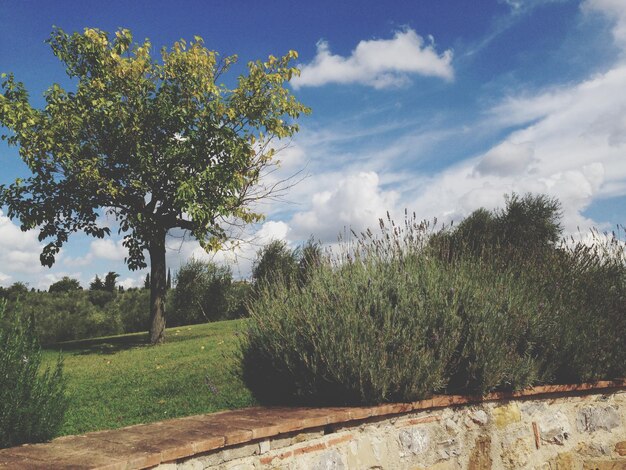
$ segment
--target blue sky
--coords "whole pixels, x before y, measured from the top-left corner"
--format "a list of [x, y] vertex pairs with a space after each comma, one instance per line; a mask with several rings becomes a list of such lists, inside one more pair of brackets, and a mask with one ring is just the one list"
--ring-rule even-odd
[[[423, 217], [457, 221], [479, 207], [495, 208], [503, 204], [504, 194], [532, 192], [549, 194], [562, 200], [566, 233], [597, 227], [606, 231], [626, 222], [626, 4], [623, 0], [462, 0], [307, 2], [196, 1], [143, 1], [107, 2], [0, 0], [0, 72], [13, 72], [29, 89], [33, 104], [41, 105], [43, 91], [55, 81], [71, 89], [63, 68], [44, 42], [54, 25], [73, 32], [91, 26], [112, 32], [119, 27], [129, 28], [137, 41], [149, 38], [156, 49], [182, 38], [203, 37], [207, 47], [224, 55], [239, 54], [240, 64], [297, 49], [302, 73], [292, 84], [294, 94], [314, 111], [301, 121], [301, 131], [280, 155], [283, 164], [277, 177], [299, 173], [305, 177], [280, 200], [263, 205], [267, 221], [250, 229], [245, 238], [253, 241], [237, 249], [212, 255], [204, 254], [196, 241], [175, 233], [168, 241], [168, 262], [174, 271], [191, 256], [231, 263], [236, 275], [247, 276], [258, 245], [275, 237], [296, 245], [311, 236], [331, 244], [345, 226], [360, 230], [373, 225], [388, 211], [400, 219], [405, 207]], [[125, 253], [119, 239], [93, 240], [79, 233], [66, 245], [52, 270], [38, 265], [41, 246], [33, 232], [22, 233], [5, 212], [0, 217], [0, 286], [21, 280], [42, 289], [66, 274], [77, 278], [85, 285], [95, 276], [114, 269], [126, 286], [138, 285], [146, 272], [129, 272], [123, 264]], [[0, 145], [0, 185], [26, 174], [15, 149]]]

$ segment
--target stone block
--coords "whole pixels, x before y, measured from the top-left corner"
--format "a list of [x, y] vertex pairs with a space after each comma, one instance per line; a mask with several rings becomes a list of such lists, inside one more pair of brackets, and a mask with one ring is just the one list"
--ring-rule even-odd
[[430, 444], [430, 437], [428, 431], [416, 427], [403, 430], [399, 433], [399, 438], [401, 449], [405, 455], [411, 454], [416, 455], [426, 452]]
[[496, 426], [499, 428], [503, 428], [511, 424], [521, 421], [521, 415], [520, 410], [516, 402], [512, 402], [505, 405], [495, 407], [492, 412]]
[[467, 470], [491, 470], [492, 466], [491, 447], [491, 437], [487, 435], [477, 438], [469, 459]]
[[617, 408], [613, 406], [588, 406], [579, 410], [577, 417], [577, 426], [579, 431], [581, 432], [585, 431], [590, 433], [602, 429], [608, 431], [621, 425], [621, 420]]
[[571, 434], [570, 425], [566, 415], [559, 411], [558, 411], [542, 415], [538, 421], [541, 439], [545, 442], [554, 444], [563, 445], [565, 441]]
[[582, 468], [582, 462], [580, 458], [573, 452], [565, 452], [557, 455], [557, 456], [554, 460], [554, 465], [550, 466], [555, 470], [578, 470]]
[[592, 460], [587, 460], [583, 462], [583, 470], [626, 470], [626, 459], [596, 459]]
[[347, 469], [343, 461], [341, 454], [336, 450], [334, 449], [323, 453], [316, 457], [312, 466], [311, 467], [312, 470], [342, 470]]
[[488, 423], [489, 419], [488, 415], [487, 414], [484, 410], [477, 410], [470, 415], [471, 420], [475, 423], [480, 425], [484, 425]]

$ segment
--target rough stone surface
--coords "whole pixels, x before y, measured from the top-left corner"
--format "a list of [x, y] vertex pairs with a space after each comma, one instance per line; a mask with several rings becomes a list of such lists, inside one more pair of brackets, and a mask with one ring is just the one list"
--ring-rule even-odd
[[583, 470], [626, 470], [626, 460], [620, 459], [621, 460], [607, 459], [597, 459], [595, 460], [590, 460], [583, 462]]
[[471, 420], [476, 423], [482, 425], [488, 424], [489, 418], [487, 414], [484, 410], [477, 410], [470, 415]]
[[582, 467], [582, 463], [579, 457], [575, 453], [571, 452], [566, 452], [558, 454], [551, 467], [557, 470], [577, 470]]
[[405, 454], [411, 454], [416, 455], [424, 453], [428, 449], [430, 442], [430, 437], [427, 431], [418, 427], [414, 427], [400, 432], [398, 437], [402, 448]]
[[606, 430], [608, 431], [620, 426], [621, 422], [618, 410], [612, 406], [589, 406], [581, 409], [578, 414], [577, 421], [577, 426], [579, 431], [594, 432], [600, 429]]
[[0, 469], [20, 470], [30, 468], [96, 468], [107, 470], [157, 467], [158, 470], [309, 470], [313, 469], [346, 470], [449, 470], [456, 469], [489, 470], [517, 469], [536, 470], [626, 469], [626, 392], [622, 391], [568, 395], [574, 388], [570, 386], [550, 386], [556, 395], [543, 395], [539, 398], [527, 398], [528, 392], [517, 392], [522, 399], [517, 400], [508, 395], [507, 401], [498, 401], [503, 395], [494, 394], [493, 399], [477, 406], [475, 397], [442, 397], [415, 404], [395, 404], [378, 407], [313, 409], [256, 409], [219, 413], [209, 418], [195, 417], [59, 439], [47, 444], [0, 450]]
[[572, 432], [566, 415], [560, 411], [550, 412], [543, 415], [539, 421], [540, 434], [542, 441], [554, 444], [563, 445]]
[[336, 450], [325, 452], [319, 456], [314, 464], [311, 468], [313, 470], [344, 470], [346, 467], [343, 462], [341, 454]]
[[468, 465], [468, 470], [491, 470], [492, 466], [491, 447], [491, 437], [487, 435], [478, 437], [469, 458]]
[[505, 405], [498, 406], [492, 410], [495, 424], [499, 428], [503, 428], [509, 425], [521, 421], [521, 413], [517, 403], [511, 402]]

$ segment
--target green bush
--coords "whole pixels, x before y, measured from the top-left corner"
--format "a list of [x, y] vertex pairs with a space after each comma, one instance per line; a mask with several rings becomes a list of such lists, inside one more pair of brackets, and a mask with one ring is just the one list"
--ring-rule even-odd
[[32, 331], [32, 321], [23, 320], [17, 312], [7, 314], [4, 302], [0, 302], [0, 378], [0, 447], [9, 447], [28, 442], [41, 442], [54, 437], [62, 422], [67, 405], [67, 400], [64, 393], [65, 383], [62, 373], [62, 363], [60, 357], [55, 368], [40, 372], [41, 352], [35, 336]]
[[615, 236], [601, 236], [596, 233], [595, 242], [591, 244], [571, 243], [560, 247], [526, 269], [527, 275], [531, 275], [542, 299], [542, 323], [538, 331], [537, 343], [540, 348], [542, 375], [546, 381], [561, 383], [571, 383], [608, 378], [622, 378], [626, 376], [626, 269], [625, 245]]
[[105, 309], [108, 318], [118, 318], [124, 333], [130, 333], [146, 331], [149, 323], [150, 315], [150, 291], [145, 289], [130, 289], [119, 293], [115, 296], [114, 300], [106, 305]]
[[[339, 254], [313, 266], [305, 284], [281, 281], [261, 285], [249, 308], [251, 317], [249, 329], [241, 345], [242, 377], [260, 402], [268, 403], [350, 404], [416, 400], [437, 392], [481, 394], [494, 390], [519, 389], [539, 383], [562, 383], [626, 376], [626, 263], [623, 243], [609, 236], [604, 244], [556, 244], [554, 237], [560, 232], [558, 203], [548, 198], [509, 198], [508, 211], [476, 213], [458, 228], [435, 232], [428, 225], [409, 218], [403, 227], [381, 222], [382, 234], [375, 238], [369, 230], [353, 244], [344, 244]], [[521, 238], [503, 224], [508, 219], [512, 225], [534, 224], [538, 227], [520, 227]]]
[[232, 273], [229, 267], [193, 259], [180, 268], [176, 276], [176, 286], [171, 295], [171, 302], [168, 314], [168, 324], [172, 326], [184, 325], [236, 318], [245, 314], [244, 303], [248, 295], [248, 283], [233, 282]]
[[534, 363], [530, 358], [532, 346], [526, 337], [524, 313], [532, 309], [536, 299], [527, 294], [512, 272], [502, 274], [486, 264], [471, 260], [450, 264], [427, 252], [428, 227], [411, 220], [402, 230], [392, 225], [378, 239], [366, 234], [357, 245], [345, 246], [340, 257], [310, 269], [308, 282], [299, 288], [283, 281], [265, 285], [250, 307], [251, 323], [242, 348], [242, 376], [261, 403], [282, 402], [351, 404], [415, 400], [443, 391], [483, 392], [497, 388], [519, 388], [530, 384], [537, 377]]

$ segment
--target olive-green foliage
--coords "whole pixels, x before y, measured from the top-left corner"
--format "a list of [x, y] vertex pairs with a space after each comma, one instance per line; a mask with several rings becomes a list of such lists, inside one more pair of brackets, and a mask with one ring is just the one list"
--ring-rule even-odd
[[[600, 241], [591, 246], [580, 243], [558, 244], [556, 238], [560, 232], [558, 201], [528, 195], [523, 198], [510, 197], [503, 212], [478, 211], [456, 228], [434, 232], [426, 223], [417, 224], [414, 216], [399, 228], [390, 219], [377, 238], [368, 231], [353, 244], [344, 244], [340, 254], [311, 270], [306, 285], [280, 281], [262, 286], [250, 307], [251, 319], [248, 333], [242, 341], [242, 376], [260, 402], [332, 403], [336, 404], [415, 400], [437, 392], [462, 393], [484, 393], [496, 389], [518, 389], [538, 383], [560, 383], [626, 376], [626, 261], [624, 244], [615, 237], [597, 236]], [[520, 230], [510, 230], [505, 221]]]
[[247, 283], [241, 282], [233, 283], [232, 272], [228, 266], [221, 266], [213, 263], [193, 259], [181, 267], [176, 276], [176, 286], [170, 295], [171, 299], [171, 307], [169, 311], [169, 324], [174, 326], [201, 323], [212, 321], [237, 318], [245, 314], [244, 304], [248, 296], [249, 287]]
[[[616, 234], [606, 235], [593, 232], [593, 243], [574, 243], [564, 244], [533, 263], [526, 268], [527, 275], [532, 279], [542, 299], [543, 320], [537, 341], [542, 359], [542, 374], [546, 380], [562, 383], [569, 383], [626, 376], [626, 265], [626, 251], [623, 241]], [[519, 264], [523, 266], [524, 260], [520, 259]]]
[[500, 257], [505, 253], [521, 251], [531, 255], [541, 254], [545, 250], [555, 246], [563, 229], [560, 224], [561, 206], [558, 200], [542, 195], [526, 194], [522, 197], [514, 193], [505, 197], [505, 208], [492, 211], [481, 208], [475, 211], [466, 218], [454, 229], [440, 232], [430, 240], [431, 245], [437, 245], [450, 261], [465, 255]]
[[26, 319], [18, 312], [6, 313], [5, 301], [0, 301], [0, 378], [0, 447], [8, 447], [30, 442], [38, 442], [48, 440], [56, 434], [61, 425], [68, 403], [64, 393], [65, 383], [62, 372], [62, 362], [59, 356], [54, 367], [40, 371], [41, 352], [30, 321]]
[[291, 282], [297, 274], [298, 270], [298, 252], [290, 249], [285, 241], [279, 240], [273, 240], [258, 251], [252, 270], [252, 276], [256, 285], [259, 285], [281, 281]]
[[52, 293], [67, 292], [71, 291], [80, 290], [82, 289], [78, 280], [71, 278], [65, 275], [62, 279], [50, 285], [48, 292]]
[[527, 357], [529, 346], [521, 330], [516, 329], [532, 302], [510, 272], [502, 276], [488, 265], [468, 262], [450, 264], [424, 252], [429, 231], [427, 226], [408, 219], [403, 230], [391, 225], [383, 226], [383, 237], [375, 238], [368, 232], [354, 245], [345, 245], [340, 257], [310, 269], [308, 282], [300, 287], [282, 282], [264, 286], [250, 308], [252, 322], [242, 350], [242, 376], [260, 402], [290, 402], [346, 404], [414, 400], [448, 389], [451, 376], [455, 378], [455, 389], [481, 392], [500, 387], [523, 387], [535, 378], [535, 371]]
[[120, 293], [113, 293], [105, 291], [86, 291], [80, 290], [65, 292], [27, 292], [20, 295], [19, 302], [9, 301], [7, 307], [11, 312], [18, 306], [27, 315], [33, 318], [35, 335], [42, 344], [50, 344], [58, 342], [146, 330], [146, 323], [149, 316], [149, 291], [131, 289]]
[[252, 277], [255, 285], [270, 284], [280, 281], [284, 281], [288, 283], [296, 282], [300, 284], [307, 283], [309, 276], [309, 272], [324, 262], [323, 250], [320, 243], [311, 238], [303, 245], [292, 250], [287, 245], [286, 241], [275, 240], [258, 250], [252, 269]]
[[146, 330], [150, 314], [150, 291], [145, 289], [130, 289], [117, 294], [112, 302], [108, 303], [105, 309], [109, 318], [114, 318], [118, 316], [124, 333], [132, 333]]
[[[118, 316], [111, 316], [91, 301], [92, 291], [73, 291], [62, 293], [31, 292], [20, 298], [19, 307], [24, 313], [34, 319], [34, 332], [42, 344], [48, 344], [60, 341], [121, 333], [123, 329]], [[19, 304], [10, 302], [9, 306], [12, 311]]]

